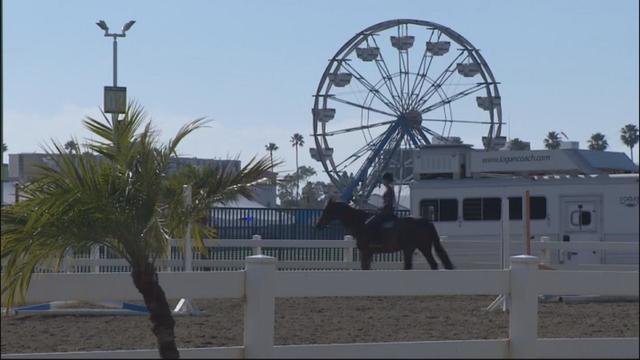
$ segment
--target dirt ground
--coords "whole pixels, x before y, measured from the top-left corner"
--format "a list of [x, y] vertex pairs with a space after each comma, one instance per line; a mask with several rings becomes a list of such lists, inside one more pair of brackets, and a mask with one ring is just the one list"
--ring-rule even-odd
[[[412, 341], [507, 338], [508, 334], [508, 314], [500, 311], [489, 312], [484, 309], [494, 300], [495, 296], [431, 296], [427, 297], [358, 297], [290, 298], [276, 299], [275, 326], [275, 344], [305, 344]], [[155, 340], [147, 316], [49, 316], [24, 315], [16, 317], [3, 317], [1, 329], [1, 353], [51, 352], [155, 348]], [[539, 337], [639, 337], [639, 302], [623, 302], [571, 304], [563, 303], [541, 303], [539, 307]], [[201, 347], [241, 345], [243, 340], [243, 308], [240, 299], [193, 300], [198, 308], [205, 311], [204, 315], [176, 317], [176, 336], [179, 347]]]

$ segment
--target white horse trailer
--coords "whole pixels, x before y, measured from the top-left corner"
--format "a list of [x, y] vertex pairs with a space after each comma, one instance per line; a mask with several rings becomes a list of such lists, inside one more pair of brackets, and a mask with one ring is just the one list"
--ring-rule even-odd
[[[534, 243], [547, 236], [550, 241], [569, 242], [639, 242], [638, 200], [639, 184], [637, 166], [622, 153], [569, 149], [524, 151], [476, 151], [467, 146], [439, 145], [422, 149], [414, 153], [414, 180], [411, 185], [411, 209], [414, 216], [429, 217], [434, 221], [440, 235], [449, 241], [447, 247], [467, 258], [464, 263], [496, 264], [496, 252], [500, 256], [500, 245], [496, 244], [504, 228], [503, 219], [509, 219], [507, 227], [510, 233], [509, 252], [514, 255], [524, 253], [527, 231]], [[597, 264], [638, 264], [638, 251], [592, 249], [575, 251], [555, 250], [551, 257], [553, 263], [570, 265]], [[529, 191], [529, 226], [527, 230], [525, 195]], [[540, 245], [536, 245], [532, 253], [540, 256]], [[508, 215], [504, 213], [503, 200], [508, 203]]]

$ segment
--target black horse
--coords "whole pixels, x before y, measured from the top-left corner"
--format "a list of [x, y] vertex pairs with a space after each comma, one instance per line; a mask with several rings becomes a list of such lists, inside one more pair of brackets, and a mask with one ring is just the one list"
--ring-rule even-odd
[[390, 253], [402, 250], [404, 259], [404, 269], [411, 269], [413, 253], [417, 247], [423, 254], [432, 269], [437, 269], [438, 265], [431, 253], [432, 246], [446, 269], [453, 269], [454, 267], [441, 243], [437, 232], [432, 222], [422, 218], [397, 218], [392, 227], [380, 229], [384, 242], [371, 244], [370, 239], [374, 236], [364, 223], [371, 215], [364, 211], [353, 208], [346, 203], [329, 200], [317, 224], [318, 227], [328, 225], [331, 221], [338, 220], [356, 239], [357, 246], [360, 252], [362, 270], [370, 270], [373, 253]]

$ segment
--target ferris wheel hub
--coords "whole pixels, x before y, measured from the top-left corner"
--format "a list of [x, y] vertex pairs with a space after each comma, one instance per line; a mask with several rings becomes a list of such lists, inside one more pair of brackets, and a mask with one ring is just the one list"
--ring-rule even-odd
[[423, 120], [421, 112], [416, 110], [411, 110], [401, 114], [397, 119], [404, 125], [411, 128], [418, 129], [420, 128]]

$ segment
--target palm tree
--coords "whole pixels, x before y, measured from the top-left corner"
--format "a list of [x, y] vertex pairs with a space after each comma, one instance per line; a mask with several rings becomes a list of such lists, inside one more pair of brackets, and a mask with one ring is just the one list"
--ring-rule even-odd
[[588, 146], [590, 150], [594, 150], [603, 151], [607, 149], [608, 145], [608, 143], [606, 139], [604, 134], [598, 132], [594, 134], [593, 134], [589, 140], [588, 141], [589, 145]]
[[554, 131], [550, 131], [547, 135], [547, 136], [544, 140], [544, 145], [547, 149], [551, 150], [558, 149], [560, 146], [560, 138], [558, 133]]
[[8, 147], [7, 146], [3, 141], [2, 146], [2, 151], [3, 153], [8, 150]]
[[265, 146], [266, 151], [268, 151], [270, 155], [271, 165], [271, 167], [272, 177], [274, 173], [273, 158], [273, 152], [278, 150], [280, 148], [274, 143], [271, 142]]
[[130, 103], [123, 119], [114, 124], [103, 114], [104, 122], [88, 117], [83, 123], [98, 139], [88, 141], [86, 146], [101, 156], [67, 153], [61, 144], [55, 142], [49, 151], [56, 166], [41, 165], [42, 173], [21, 189], [25, 200], [3, 208], [1, 215], [1, 255], [4, 263], [2, 277], [2, 295], [6, 306], [10, 308], [17, 299], [23, 303], [35, 267], [48, 263], [53, 258], [59, 266], [67, 250], [80, 251], [100, 245], [126, 260], [130, 266], [133, 283], [141, 294], [149, 311], [161, 358], [179, 358], [174, 333], [175, 322], [164, 292], [158, 281], [156, 266], [158, 259], [166, 257], [170, 237], [181, 239], [182, 248], [187, 227], [191, 226], [193, 245], [200, 251], [204, 250], [203, 236], [214, 236], [214, 231], [202, 223], [211, 202], [247, 192], [251, 185], [265, 176], [269, 166], [267, 159], [252, 161], [237, 174], [220, 173], [209, 182], [198, 183], [192, 180], [192, 207], [186, 207], [181, 200], [182, 192], [176, 190], [178, 181], [189, 177], [182, 174], [167, 176], [167, 169], [170, 157], [176, 154], [176, 148], [187, 135], [206, 124], [205, 119], [197, 119], [183, 126], [172, 140], [165, 144], [158, 144], [158, 135], [149, 122], [142, 128], [146, 116], [141, 106]]
[[298, 133], [294, 133], [291, 138], [290, 141], [291, 142], [293, 147], [295, 147], [296, 153], [296, 182], [297, 180], [296, 187], [296, 199], [299, 199], [299, 178], [298, 151], [298, 147], [302, 147], [304, 144], [304, 140], [302, 135]]
[[628, 147], [630, 147], [631, 159], [633, 162], [633, 148], [639, 141], [639, 131], [637, 126], [632, 124], [626, 124], [621, 130], [620, 140]]
[[73, 140], [68, 140], [64, 145], [64, 149], [69, 152], [77, 152], [79, 149], [79, 145]]

